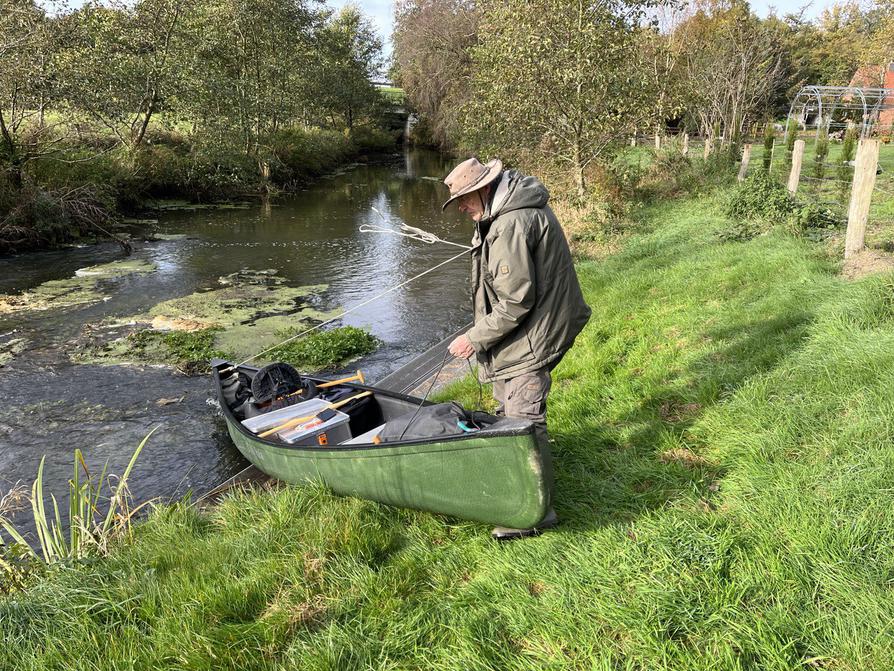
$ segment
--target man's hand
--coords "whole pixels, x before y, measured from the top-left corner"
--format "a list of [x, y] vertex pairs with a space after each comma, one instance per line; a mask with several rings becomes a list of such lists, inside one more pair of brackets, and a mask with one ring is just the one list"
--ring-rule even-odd
[[476, 352], [467, 335], [460, 335], [452, 341], [448, 348], [449, 353], [458, 358], [468, 359]]

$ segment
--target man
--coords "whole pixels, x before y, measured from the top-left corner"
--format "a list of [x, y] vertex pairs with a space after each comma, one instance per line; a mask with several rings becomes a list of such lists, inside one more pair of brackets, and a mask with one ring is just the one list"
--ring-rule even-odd
[[[456, 200], [461, 211], [477, 222], [471, 245], [474, 327], [451, 342], [449, 353], [462, 359], [476, 355], [484, 381], [492, 381], [499, 414], [532, 421], [548, 455], [546, 424], [547, 397], [551, 386], [551, 372], [571, 346], [591, 315], [583, 298], [564, 233], [548, 203], [549, 193], [540, 181], [513, 170], [503, 171], [502, 161], [495, 159], [484, 165], [473, 157], [459, 164], [444, 180], [451, 193], [442, 210]], [[558, 523], [552, 508], [536, 529], [495, 528], [492, 535], [499, 540], [533, 535]]]

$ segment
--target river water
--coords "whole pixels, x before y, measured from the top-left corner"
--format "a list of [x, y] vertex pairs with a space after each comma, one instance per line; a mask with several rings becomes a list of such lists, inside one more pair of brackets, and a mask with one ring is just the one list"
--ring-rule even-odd
[[[447, 191], [439, 181], [451, 168], [444, 156], [413, 149], [406, 153], [360, 165], [318, 182], [298, 195], [248, 209], [170, 213], [159, 217], [159, 230], [186, 238], [135, 244], [133, 257], [156, 265], [157, 271], [105, 280], [107, 299], [93, 305], [0, 315], [0, 338], [25, 338], [28, 348], [0, 370], [0, 496], [16, 482], [32, 483], [41, 457], [46, 454], [45, 491], [63, 495], [72, 472], [74, 449], [81, 448], [90, 467], [98, 470], [107, 461], [111, 472], [121, 474], [138, 442], [152, 427], [159, 426], [140, 458], [129, 485], [134, 500], [174, 500], [188, 493], [202, 494], [246, 465], [231, 443], [215, 403], [209, 376], [188, 377], [166, 367], [75, 364], [68, 361], [71, 344], [87, 324], [144, 312], [159, 302], [216, 287], [219, 277], [245, 269], [274, 269], [288, 286], [328, 285], [315, 299], [322, 310], [350, 308], [458, 253], [457, 247], [428, 244], [396, 236], [364, 234], [357, 230], [362, 223], [383, 223], [375, 208], [394, 226], [401, 221], [433, 232], [445, 239], [467, 244], [473, 225], [454, 212], [439, 211]], [[342, 319], [341, 324], [366, 327], [384, 343], [376, 352], [349, 366], [362, 369], [370, 380], [379, 379], [470, 321], [467, 259], [463, 257]], [[70, 278], [77, 269], [122, 258], [120, 247], [111, 243], [78, 248], [0, 258], [0, 294], [21, 293], [49, 280]]]

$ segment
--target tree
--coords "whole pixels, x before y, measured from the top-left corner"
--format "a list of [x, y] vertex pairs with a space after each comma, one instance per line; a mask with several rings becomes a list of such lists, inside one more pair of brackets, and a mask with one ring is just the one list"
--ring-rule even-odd
[[735, 0], [730, 4], [712, 1], [678, 28], [684, 31], [687, 48], [685, 73], [687, 108], [704, 134], [710, 134], [715, 127], [720, 127], [726, 142], [736, 145], [747, 123], [764, 118], [775, 97], [786, 84], [781, 42], [776, 34], [750, 12], [748, 5], [740, 0]]
[[480, 14], [473, 0], [399, 0], [395, 4], [395, 28], [392, 36], [394, 69], [396, 77], [404, 88], [409, 105], [420, 114], [430, 131], [434, 142], [444, 147], [451, 145], [458, 134], [459, 112], [468, 100], [472, 65], [471, 50], [477, 43], [477, 34]]
[[53, 129], [44, 123], [44, 112], [54, 89], [53, 74], [49, 62], [52, 57], [53, 26], [42, 9], [31, 0], [0, 0], [0, 71], [0, 163], [4, 166], [10, 185], [16, 190], [22, 187], [24, 167], [31, 161], [53, 152], [59, 140]]
[[877, 22], [863, 47], [861, 54], [861, 61], [863, 65], [871, 65], [884, 66], [894, 60], [894, 0], [882, 0], [878, 3], [877, 14]]
[[579, 198], [586, 195], [585, 170], [614, 145], [617, 138], [641, 121], [651, 99], [647, 71], [641, 64], [636, 42], [636, 27], [642, 12], [614, 0], [502, 0], [486, 7], [479, 31], [479, 46], [473, 50], [474, 75], [465, 126], [472, 144], [494, 153], [526, 148], [551, 163], [571, 169]]
[[384, 62], [382, 54], [382, 41], [369, 19], [363, 15], [357, 6], [349, 4], [331, 18], [321, 33], [318, 66], [316, 74], [318, 105], [329, 112], [341, 114], [348, 129], [352, 129], [358, 115], [374, 111], [382, 100], [372, 80], [380, 75]]
[[684, 90], [682, 72], [686, 54], [685, 33], [677, 28], [691, 15], [691, 7], [670, 1], [661, 3], [648, 11], [648, 21], [639, 34], [639, 42], [642, 53], [642, 61], [645, 65], [650, 79], [650, 88], [653, 93], [654, 123], [656, 135], [663, 132], [666, 120], [681, 113], [684, 100]]
[[248, 155], [258, 155], [265, 137], [305, 114], [310, 105], [317, 32], [323, 20], [322, 12], [311, 8], [302, 0], [202, 0], [195, 4], [189, 16], [185, 31], [190, 47], [185, 68], [186, 74], [177, 94], [178, 107], [202, 135], [216, 142], [240, 144]]
[[124, 147], [134, 151], [141, 146], [153, 117], [165, 103], [166, 97], [175, 89], [175, 79], [182, 70], [183, 61], [177, 59], [184, 45], [182, 30], [183, 16], [189, 5], [185, 0], [140, 0], [132, 6], [121, 3], [88, 4], [67, 19], [75, 37], [63, 52], [63, 73], [66, 83], [65, 93], [70, 109], [76, 112], [84, 112], [114, 133]]

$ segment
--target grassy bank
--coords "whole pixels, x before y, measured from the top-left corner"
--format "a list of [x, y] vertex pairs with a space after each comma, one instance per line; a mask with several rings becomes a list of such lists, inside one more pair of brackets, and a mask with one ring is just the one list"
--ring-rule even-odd
[[[556, 373], [549, 415], [555, 455], [559, 530], [532, 540], [501, 545], [491, 542], [484, 526], [332, 496], [317, 488], [239, 494], [205, 515], [185, 505], [160, 508], [113, 557], [84, 566], [59, 569], [26, 592], [0, 600], [0, 668], [341, 669], [887, 669], [891, 667], [894, 558], [894, 513], [887, 498], [893, 484], [894, 286], [889, 275], [846, 284], [816, 245], [775, 231], [746, 242], [724, 242], [716, 232], [726, 228], [721, 195], [648, 206], [638, 214], [641, 229], [615, 255], [580, 265], [578, 270], [594, 317]], [[474, 406], [478, 389], [466, 381], [453, 391]]]

